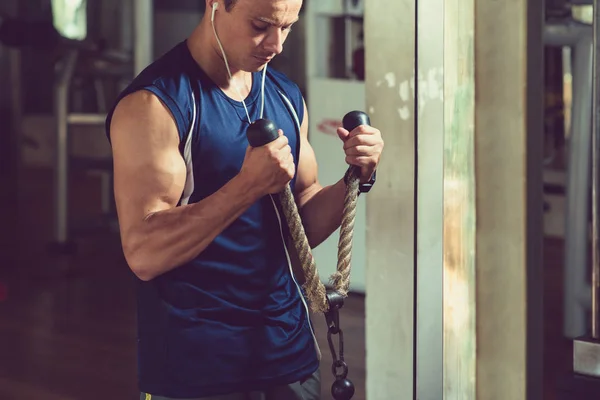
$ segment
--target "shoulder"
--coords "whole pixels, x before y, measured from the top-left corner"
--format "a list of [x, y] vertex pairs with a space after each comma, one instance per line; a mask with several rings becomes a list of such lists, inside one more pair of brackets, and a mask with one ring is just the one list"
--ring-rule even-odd
[[158, 115], [170, 115], [174, 121], [181, 137], [187, 133], [195, 105], [194, 100], [194, 91], [189, 71], [186, 66], [185, 53], [181, 43], [151, 64], [138, 75], [118, 96], [107, 116], [106, 125], [106, 131], [110, 141], [110, 131], [113, 119], [117, 114], [118, 109], [120, 117], [131, 118], [131, 115], [123, 114], [122, 110], [128, 110], [133, 109], [139, 112], [147, 112], [159, 110], [166, 111]]
[[301, 92], [297, 84], [292, 80], [284, 73], [272, 67], [268, 67], [267, 71], [267, 75], [283, 90], [287, 91], [291, 95], [298, 95], [302, 96]]
[[115, 135], [123, 135], [134, 136], [139, 140], [141, 136], [147, 137], [151, 136], [155, 132], [162, 132], [162, 135], [168, 134], [176, 132], [176, 118], [168, 106], [152, 93], [146, 90], [139, 90], [126, 96], [115, 106], [110, 123], [109, 130]]
[[192, 60], [185, 42], [181, 42], [154, 62], [143, 71], [138, 76], [124, 93], [126, 95], [133, 91], [144, 89], [151, 92], [167, 105], [172, 112], [182, 114], [176, 117], [188, 118], [189, 109], [192, 106], [194, 94], [191, 74]]
[[165, 115], [166, 111], [164, 105], [157, 96], [154, 95], [150, 90], [140, 89], [125, 96], [115, 105], [113, 113], [113, 120], [134, 119], [141, 117], [145, 119], [156, 116], [160, 117]]

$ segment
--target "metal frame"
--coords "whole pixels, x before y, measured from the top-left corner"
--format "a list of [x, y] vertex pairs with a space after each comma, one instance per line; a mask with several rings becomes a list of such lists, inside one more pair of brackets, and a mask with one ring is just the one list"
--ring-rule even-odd
[[591, 137], [592, 147], [592, 197], [592, 243], [591, 312], [591, 336], [588, 331], [581, 337], [575, 339], [573, 343], [573, 371], [577, 374], [600, 378], [600, 331], [598, 309], [598, 290], [600, 267], [600, 250], [598, 246], [600, 238], [600, 225], [598, 203], [599, 177], [600, 137], [600, 105], [599, 101], [600, 87], [600, 80], [598, 76], [598, 68], [600, 61], [600, 43], [597, 36], [600, 28], [600, 13], [598, 0], [594, 0], [593, 34], [592, 44], [593, 48], [592, 67], [592, 120], [592, 133]]
[[600, 277], [600, 256], [599, 252], [600, 228], [598, 196], [600, 173], [599, 167], [600, 147], [600, 104], [599, 100], [600, 90], [600, 79], [598, 75], [598, 69], [600, 65], [600, 42], [597, 37], [600, 32], [600, 12], [599, 8], [600, 4], [599, 0], [594, 0], [593, 33], [593, 48], [592, 87], [593, 91], [592, 95], [592, 105], [593, 109], [592, 114], [592, 249], [593, 253], [592, 278], [591, 308], [592, 314], [591, 320], [592, 324], [592, 338], [597, 341], [600, 337], [600, 328], [598, 310], [598, 301]]
[[[69, 152], [69, 126], [73, 124], [82, 125], [104, 125], [107, 114], [101, 113], [91, 114], [69, 113], [69, 97], [73, 75], [76, 70], [79, 54], [77, 49], [69, 50], [61, 64], [55, 88], [56, 145], [54, 195], [55, 199], [54, 210], [54, 246], [61, 252], [70, 251], [74, 248], [71, 242], [68, 210], [69, 178], [70, 157]], [[134, 71], [136, 75], [152, 61], [153, 13], [153, 0], [134, 0], [133, 7], [135, 31], [134, 38]], [[131, 16], [132, 5], [129, 0], [122, 3], [123, 15], [121, 19], [122, 32], [121, 45], [123, 53], [127, 55], [130, 45], [130, 35], [127, 31], [126, 19]], [[110, 212], [110, 193], [111, 179], [102, 176], [102, 211], [106, 213]]]
[[77, 50], [71, 50], [63, 61], [63, 63], [60, 74], [57, 81], [55, 92], [56, 143], [55, 172], [55, 221], [54, 238], [57, 245], [65, 246], [69, 244], [68, 195], [69, 191], [68, 179], [69, 171], [69, 149], [68, 126], [68, 114], [69, 92], [71, 82], [77, 62], [78, 54]]
[[[69, 140], [69, 126], [74, 124], [81, 125], [104, 125], [106, 118], [106, 114], [85, 114], [69, 112], [69, 96], [73, 76], [76, 70], [79, 54], [77, 50], [70, 50], [63, 60], [59, 72], [55, 90], [56, 145], [55, 164], [55, 199], [54, 206], [55, 210], [54, 239], [54, 244], [60, 252], [68, 252], [74, 249], [70, 239], [69, 208], [69, 171], [70, 167]], [[101, 203], [102, 211], [106, 216], [111, 210], [110, 196], [111, 192], [110, 185], [110, 178], [103, 172], [102, 177]]]
[[590, 152], [592, 137], [591, 132], [592, 110], [591, 106], [592, 94], [592, 26], [578, 22], [572, 21], [563, 23], [547, 23], [544, 30], [544, 40], [546, 45], [572, 48], [574, 54], [573, 61], [573, 92], [571, 133], [567, 147], [569, 163], [567, 169], [565, 227], [564, 290], [564, 336], [572, 338], [586, 334], [586, 314], [591, 302], [591, 291], [587, 272], [588, 264], [589, 223], [590, 211], [589, 195], [591, 156]]
[[416, 362], [415, 368], [416, 382], [416, 398], [423, 400], [439, 400], [444, 398], [444, 296], [444, 269], [443, 265], [444, 239], [444, 146], [445, 138], [444, 99], [445, 83], [444, 58], [446, 27], [445, 23], [444, 0], [418, 0], [417, 5], [417, 65], [418, 75], [415, 79], [415, 108], [419, 110], [417, 120], [417, 220], [416, 239], [417, 243], [416, 262]]
[[525, 145], [527, 157], [526, 166], [526, 210], [525, 219], [527, 224], [525, 230], [526, 246], [526, 322], [526, 400], [542, 400], [544, 391], [544, 286], [543, 248], [544, 244], [543, 181], [543, 149], [544, 93], [544, 29], [545, 17], [543, 0], [531, 0], [526, 2], [527, 15], [526, 44], [523, 52], [527, 60], [526, 81], [527, 85], [526, 96], [526, 118]]

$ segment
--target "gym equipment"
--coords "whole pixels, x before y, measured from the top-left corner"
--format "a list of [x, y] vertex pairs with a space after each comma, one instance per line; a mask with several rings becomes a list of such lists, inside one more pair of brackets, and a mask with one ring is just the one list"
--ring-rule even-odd
[[[112, 158], [77, 157], [69, 153], [71, 126], [80, 125], [103, 127], [106, 119], [103, 85], [105, 80], [122, 81], [131, 77], [133, 66], [129, 55], [115, 51], [84, 51], [71, 47], [57, 66], [58, 75], [55, 87], [56, 147], [54, 187], [54, 228], [53, 241], [49, 246], [52, 253], [69, 254], [76, 252], [76, 245], [72, 238], [74, 233], [83, 233], [101, 230], [116, 230], [116, 216], [112, 204]], [[70, 221], [68, 200], [69, 186], [69, 171], [71, 167], [82, 170], [99, 172], [103, 178], [102, 183], [102, 214], [98, 221], [87, 222], [82, 221], [76, 225]], [[86, 76], [92, 78], [95, 84], [97, 103], [97, 112], [77, 112], [69, 109], [74, 76]]]
[[[139, 0], [127, 0], [122, 3], [121, 27], [123, 39], [119, 49], [108, 49], [101, 42], [97, 43], [89, 39], [77, 40], [62, 37], [59, 45], [64, 56], [58, 62], [55, 88], [56, 148], [54, 187], [54, 228], [52, 241], [49, 246], [51, 253], [68, 254], [76, 252], [76, 245], [73, 239], [74, 233], [85, 233], [100, 230], [116, 230], [117, 223], [112, 198], [112, 157], [104, 158], [75, 157], [70, 154], [69, 147], [70, 128], [74, 125], [104, 126], [106, 115], [103, 87], [105, 80], [118, 80], [120, 87], [149, 63], [150, 55], [148, 51], [151, 36], [143, 29], [150, 29], [147, 23], [149, 5], [147, 1]], [[73, 230], [69, 215], [68, 197], [69, 187], [69, 171], [71, 167], [99, 173], [102, 178], [102, 214], [99, 221], [81, 222]], [[94, 80], [98, 106], [95, 112], [80, 113], [69, 109], [71, 95], [74, 78], [83, 75]], [[129, 31], [133, 28], [144, 35], [136, 35], [135, 43], [127, 43], [130, 39]], [[132, 28], [132, 11], [135, 11], [135, 24]], [[135, 45], [134, 50], [129, 45]]]
[[573, 79], [573, 96], [571, 134], [568, 140], [568, 162], [566, 186], [565, 236], [564, 279], [564, 335], [572, 339], [585, 333], [590, 289], [586, 272], [588, 259], [589, 212], [590, 158], [592, 108], [589, 106], [592, 99], [592, 28], [587, 24], [571, 20], [547, 22], [544, 28], [544, 42], [546, 46], [563, 47], [569, 48], [573, 55], [572, 61]]
[[[301, 262], [305, 280], [304, 288], [313, 312], [323, 312], [327, 322], [328, 330], [327, 337], [330, 350], [333, 359], [332, 370], [335, 380], [331, 388], [331, 393], [334, 400], [349, 400], [353, 397], [355, 390], [353, 383], [347, 378], [348, 372], [348, 366], [344, 359], [344, 347], [343, 332], [340, 326], [339, 310], [343, 307], [344, 299], [347, 295], [350, 281], [351, 256], [353, 232], [357, 201], [359, 192], [359, 169], [350, 165], [346, 178], [347, 183], [338, 249], [338, 259], [337, 272], [331, 277], [332, 289], [326, 290], [318, 275], [314, 259], [309, 246], [293, 195], [288, 185], [281, 193], [277, 194], [277, 200], [281, 203], [297, 253]], [[251, 124], [246, 132], [249, 143], [252, 147], [259, 147], [274, 141], [278, 136], [277, 127], [273, 122], [265, 119], [259, 119]], [[347, 113], [343, 120], [344, 128], [350, 131], [361, 125], [370, 125], [369, 116], [360, 110]], [[333, 335], [338, 335], [338, 343], [339, 355], [336, 351], [333, 339]]]
[[575, 373], [588, 376], [600, 378], [600, 328], [598, 310], [598, 293], [600, 281], [600, 251], [599, 247], [600, 229], [599, 200], [598, 196], [600, 173], [599, 169], [600, 163], [598, 159], [600, 155], [600, 123], [599, 119], [600, 105], [600, 81], [597, 70], [600, 66], [600, 44], [598, 37], [600, 26], [600, 9], [599, 11], [600, 1], [594, 0], [594, 11], [592, 43], [593, 41], [592, 76], [592, 159], [592, 258], [593, 263], [592, 267], [591, 324], [591, 336], [587, 334], [574, 340], [573, 347], [573, 368]]

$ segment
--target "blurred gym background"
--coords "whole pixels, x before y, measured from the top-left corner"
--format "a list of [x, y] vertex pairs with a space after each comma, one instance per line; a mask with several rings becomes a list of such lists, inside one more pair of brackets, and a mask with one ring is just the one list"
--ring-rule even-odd
[[[121, 254], [113, 201], [110, 150], [103, 131], [104, 114], [119, 90], [143, 67], [188, 35], [204, 13], [204, 0], [3, 0], [0, 4], [0, 226], [0, 399], [129, 399], [136, 397], [135, 348], [135, 301], [133, 281]], [[561, 377], [572, 369], [572, 339], [586, 332], [589, 321], [590, 274], [589, 213], [591, 122], [591, 36], [592, 6], [579, 1], [546, 0], [546, 21], [544, 119], [544, 315], [545, 399], [559, 399]], [[296, 81], [306, 96], [311, 113], [311, 134], [327, 181], [339, 176], [343, 165], [326, 166], [332, 142], [326, 134], [347, 109], [363, 107], [365, 70], [361, 5], [341, 11], [335, 2], [306, 2], [300, 21], [293, 28], [283, 53], [272, 64]], [[357, 264], [352, 293], [345, 309], [348, 362], [357, 385], [356, 399], [365, 399], [364, 259], [364, 232], [357, 233]], [[335, 238], [316, 253], [317, 259], [334, 268]], [[331, 379], [328, 361], [324, 362], [323, 392], [327, 394]], [[337, 91], [336, 104], [322, 108], [324, 93]], [[317, 325], [322, 349], [327, 349], [323, 320], [318, 316]], [[362, 215], [357, 229], [365, 229]]]

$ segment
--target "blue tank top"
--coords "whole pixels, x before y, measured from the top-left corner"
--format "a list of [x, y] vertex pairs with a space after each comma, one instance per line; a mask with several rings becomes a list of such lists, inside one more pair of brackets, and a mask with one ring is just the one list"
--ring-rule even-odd
[[[140, 391], [170, 397], [202, 397], [291, 383], [305, 378], [318, 368], [318, 354], [304, 293], [294, 276], [285, 243], [289, 234], [280, 207], [271, 196], [264, 196], [229, 226], [194, 260], [148, 282], [138, 281], [138, 370]], [[187, 178], [179, 206], [200, 201], [217, 191], [239, 172], [248, 144], [245, 131], [249, 125], [243, 105], [225, 95], [194, 61], [184, 40], [147, 68], [118, 96], [117, 101], [136, 90], [148, 90], [162, 100], [174, 116], [180, 136], [180, 152], [187, 165]], [[265, 82], [264, 117], [272, 120], [287, 135], [297, 165], [300, 148], [299, 131], [304, 112], [301, 91], [285, 76], [269, 67]], [[260, 118], [262, 72], [253, 73], [252, 89], [245, 101], [252, 120]], [[114, 107], [107, 116], [106, 129], [110, 141], [109, 125]]]

